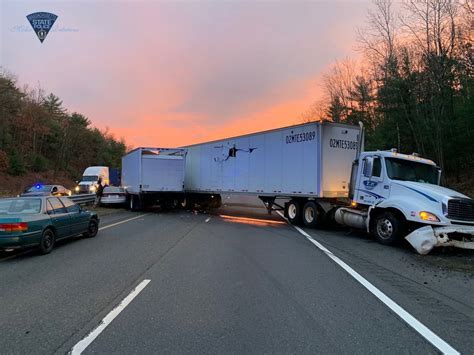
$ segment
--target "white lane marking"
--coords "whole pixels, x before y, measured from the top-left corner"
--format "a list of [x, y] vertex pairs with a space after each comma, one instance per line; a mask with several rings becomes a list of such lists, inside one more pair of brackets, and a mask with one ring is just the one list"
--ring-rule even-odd
[[146, 216], [148, 214], [144, 214], [124, 220], [119, 222], [104, 226], [99, 228], [99, 231], [102, 230], [119, 225], [136, 219]]
[[208, 217], [205, 221], [205, 223], [208, 223], [210, 221], [211, 217]]
[[122, 300], [120, 304], [107, 314], [102, 320], [97, 327], [84, 338], [80, 341], [71, 349], [70, 354], [74, 355], [78, 355], [82, 353], [100, 334], [131, 302], [148, 284], [152, 280], [148, 279], [144, 279], [135, 289], [133, 289], [129, 295]]
[[[340, 266], [356, 280], [388, 307], [416, 331], [441, 352], [444, 354], [461, 354], [437, 335], [405, 310], [390, 298], [372, 284], [343, 261], [336, 256], [321, 244], [315, 240], [307, 233], [297, 226], [293, 226], [297, 231], [308, 239], [312, 243], [321, 250], [329, 257]], [[288, 221], [280, 211], [276, 211], [281, 217]]]

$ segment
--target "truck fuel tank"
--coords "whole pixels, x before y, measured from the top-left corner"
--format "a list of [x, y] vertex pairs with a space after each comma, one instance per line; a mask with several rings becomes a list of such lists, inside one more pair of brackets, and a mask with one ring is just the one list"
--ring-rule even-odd
[[343, 225], [359, 229], [366, 229], [367, 212], [353, 209], [349, 208], [342, 207], [337, 209], [335, 213], [335, 219], [337, 223]]

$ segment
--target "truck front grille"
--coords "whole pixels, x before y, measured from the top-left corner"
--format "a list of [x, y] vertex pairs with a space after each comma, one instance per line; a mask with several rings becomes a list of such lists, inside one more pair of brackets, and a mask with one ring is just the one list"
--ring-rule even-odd
[[463, 221], [474, 221], [474, 200], [470, 199], [452, 199], [448, 201], [448, 213], [447, 217], [451, 219]]
[[79, 192], [84, 193], [89, 193], [89, 185], [79, 185]]

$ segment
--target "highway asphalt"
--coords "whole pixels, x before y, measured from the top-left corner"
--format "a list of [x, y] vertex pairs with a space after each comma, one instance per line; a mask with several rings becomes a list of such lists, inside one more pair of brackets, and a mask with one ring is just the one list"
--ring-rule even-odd
[[[453, 349], [465, 353], [472, 353], [474, 348], [474, 252], [452, 250], [438, 251], [432, 255], [420, 256], [406, 246], [396, 248], [379, 245], [363, 234], [338, 229], [312, 230], [303, 228], [300, 232], [277, 215], [267, 216], [264, 210], [231, 206], [207, 214], [182, 211], [163, 213], [155, 211], [136, 213], [118, 210], [102, 218], [102, 229], [94, 240], [78, 238], [62, 243], [49, 255], [41, 256], [32, 251], [15, 256], [0, 254], [0, 353], [68, 353], [72, 349], [92, 353], [307, 353], [439, 353], [439, 349], [404, 319], [402, 314], [391, 309], [358, 280], [334, 260], [340, 260], [435, 334]], [[326, 253], [307, 238], [304, 233], [330, 250]]]

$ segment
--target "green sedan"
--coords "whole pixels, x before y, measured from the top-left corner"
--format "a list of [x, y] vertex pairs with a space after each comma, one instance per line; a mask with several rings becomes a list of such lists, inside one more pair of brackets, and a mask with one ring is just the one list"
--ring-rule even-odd
[[81, 235], [88, 237], [94, 237], [98, 234], [99, 219], [96, 213], [85, 210], [66, 197], [59, 197], [47, 196], [45, 197], [24, 197], [0, 199], [0, 249], [8, 250], [32, 247], [38, 247], [42, 254], [49, 254], [57, 241], [66, 238]]

